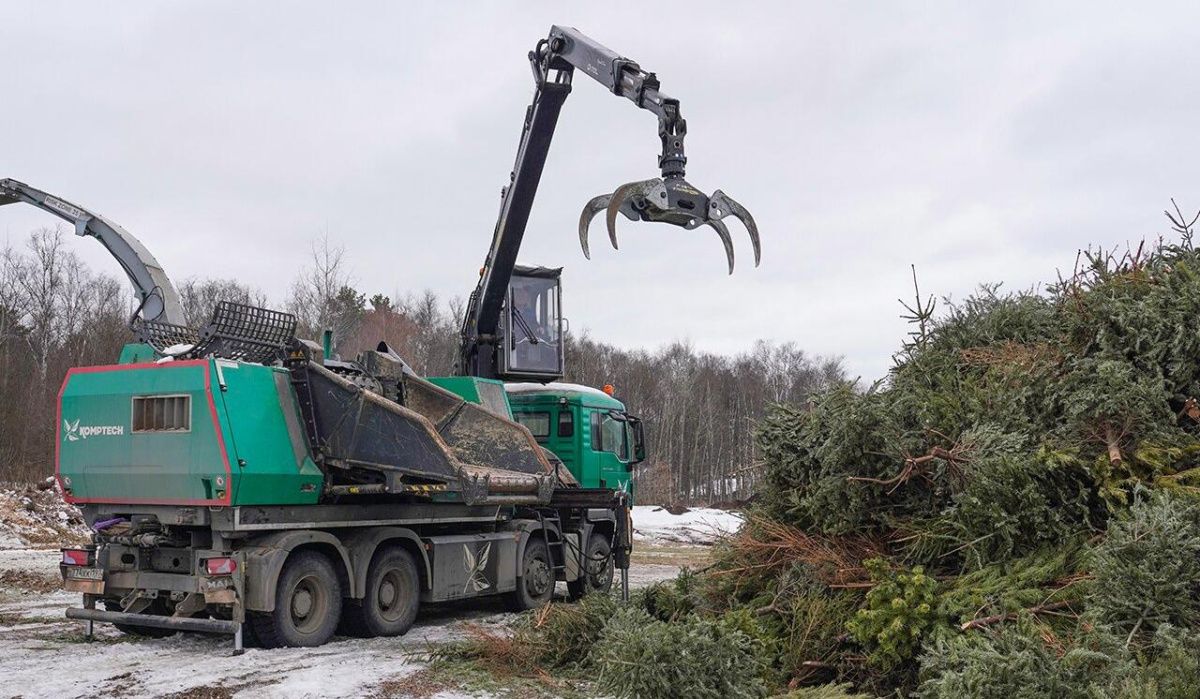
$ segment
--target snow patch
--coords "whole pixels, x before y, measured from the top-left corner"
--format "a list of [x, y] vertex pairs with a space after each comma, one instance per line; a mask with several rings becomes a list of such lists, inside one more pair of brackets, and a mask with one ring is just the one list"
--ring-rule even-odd
[[675, 516], [661, 506], [635, 506], [632, 512], [634, 541], [648, 544], [675, 543], [698, 545], [711, 545], [719, 536], [736, 532], [742, 525], [744, 518], [740, 513], [712, 508], [700, 508], [692, 509]]
[[0, 550], [35, 548], [57, 548], [63, 545], [83, 543], [89, 540], [90, 533], [78, 509], [64, 501], [56, 483], [53, 479], [48, 479], [40, 487], [8, 485], [0, 488]]

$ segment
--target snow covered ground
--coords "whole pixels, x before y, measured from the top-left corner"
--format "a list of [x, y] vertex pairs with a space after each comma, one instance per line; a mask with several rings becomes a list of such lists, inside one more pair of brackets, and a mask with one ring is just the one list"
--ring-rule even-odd
[[[85, 641], [81, 623], [64, 619], [64, 609], [79, 603], [78, 595], [58, 591], [57, 549], [14, 548], [0, 553], [0, 697], [172, 697], [176, 699], [199, 699], [235, 697], [276, 698], [394, 696], [395, 681], [411, 678], [422, 668], [429, 647], [461, 637], [467, 624], [506, 625], [514, 619], [497, 600], [423, 609], [415, 627], [402, 639], [338, 639], [318, 649], [248, 649], [244, 656], [231, 656], [231, 639], [182, 633], [162, 640], [127, 637], [108, 625], [96, 625], [96, 639]], [[692, 565], [705, 560], [707, 549], [697, 545], [711, 543], [716, 533], [736, 530], [742, 520], [734, 513], [700, 508], [677, 516], [657, 507], [639, 506], [634, 509], [635, 552], [630, 574], [631, 587], [642, 587], [678, 574], [680, 553]], [[637, 547], [671, 547], [670, 564], [646, 562], [658, 558], [639, 558]], [[431, 695], [440, 699], [461, 696], [449, 690]]]
[[[249, 648], [243, 656], [232, 656], [229, 637], [180, 634], [164, 639], [133, 639], [106, 625], [96, 625], [96, 638], [89, 642], [82, 637], [82, 624], [62, 619], [63, 608], [78, 604], [78, 595], [62, 592], [22, 596], [0, 605], [0, 645], [5, 649], [0, 661], [0, 696], [43, 697], [158, 697], [187, 692], [188, 697], [346, 697], [370, 695], [379, 684], [404, 677], [424, 667], [422, 657], [431, 645], [458, 638], [464, 623], [504, 624], [512, 615], [485, 606], [426, 612], [418, 625], [401, 639], [339, 639], [319, 648], [266, 650]], [[444, 692], [439, 697], [456, 696]]]
[[635, 545], [639, 543], [654, 545], [673, 544], [710, 545], [719, 535], [734, 533], [741, 526], [743, 519], [740, 513], [710, 508], [691, 509], [679, 515], [674, 515], [660, 506], [635, 506], [632, 513]]
[[[54, 494], [46, 492], [33, 510], [10, 506], [0, 522], [0, 588], [0, 697], [173, 697], [183, 699], [238, 697], [329, 697], [390, 696], [395, 681], [410, 677], [425, 667], [424, 660], [430, 647], [461, 637], [467, 624], [506, 625], [514, 619], [497, 600], [481, 600], [471, 604], [425, 608], [412, 632], [399, 639], [336, 639], [323, 647], [310, 649], [248, 650], [243, 656], [231, 656], [231, 639], [182, 633], [162, 640], [127, 637], [108, 625], [96, 625], [96, 638], [89, 642], [82, 635], [82, 623], [65, 620], [63, 610], [80, 602], [77, 595], [58, 590], [58, 549], [30, 547], [28, 532], [41, 538], [63, 533], [78, 535], [79, 526], [48, 505]], [[706, 548], [719, 533], [735, 531], [742, 521], [737, 514], [715, 509], [696, 509], [677, 516], [653, 505], [634, 507], [635, 553], [630, 573], [631, 587], [640, 587], [676, 576], [681, 556], [693, 564], [704, 559]], [[639, 557], [636, 548], [671, 549], [669, 558]], [[6, 498], [15, 506], [26, 493], [0, 491], [0, 501]], [[460, 695], [444, 690], [431, 696], [446, 699]]]

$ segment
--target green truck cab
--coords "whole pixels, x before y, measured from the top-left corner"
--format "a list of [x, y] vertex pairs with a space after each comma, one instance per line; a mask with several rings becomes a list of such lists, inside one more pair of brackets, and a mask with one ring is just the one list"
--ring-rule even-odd
[[527, 383], [510, 383], [505, 385], [514, 419], [528, 428], [537, 442], [555, 454], [583, 487], [624, 489], [633, 496], [632, 469], [645, 458], [645, 446], [641, 420], [627, 412], [623, 403], [602, 390], [575, 384], [554, 382], [549, 384]]
[[516, 421], [528, 428], [537, 442], [556, 456], [582, 487], [623, 489], [629, 493], [631, 502], [634, 496], [632, 473], [634, 466], [645, 460], [645, 442], [641, 419], [628, 413], [624, 404], [605, 391], [584, 385], [560, 382], [542, 383], [517, 383], [471, 377], [432, 377], [427, 380], [463, 398]]

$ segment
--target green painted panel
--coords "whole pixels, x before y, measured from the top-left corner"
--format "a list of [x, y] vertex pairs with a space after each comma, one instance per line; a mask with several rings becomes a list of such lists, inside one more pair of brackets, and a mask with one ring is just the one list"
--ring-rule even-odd
[[120, 364], [132, 364], [153, 362], [156, 358], [155, 351], [150, 345], [142, 343], [130, 343], [123, 346], [118, 362]]
[[74, 369], [67, 378], [60, 403], [59, 470], [75, 501], [220, 505], [273, 504], [314, 504], [320, 497], [323, 475], [309, 457], [300, 426], [298, 410], [287, 374], [281, 369], [216, 360], [188, 361]]
[[234, 505], [271, 504], [315, 504], [320, 495], [324, 475], [309, 457], [302, 433], [299, 412], [286, 369], [221, 360], [216, 360], [214, 366], [217, 372], [217, 384], [225, 417], [230, 427], [230, 445], [234, 476]]
[[[74, 499], [87, 501], [221, 504], [226, 499], [219, 493], [227, 488], [226, 465], [205, 387], [207, 360], [148, 365], [80, 368], [70, 371], [61, 395], [58, 431], [58, 468]], [[135, 431], [133, 422], [134, 398], [161, 398], [174, 397], [180, 419], [186, 415], [186, 429], [175, 430]]]
[[495, 380], [472, 377], [454, 376], [452, 377], [425, 377], [427, 381], [457, 395], [466, 401], [484, 406], [493, 412], [512, 420], [512, 412], [503, 382]]

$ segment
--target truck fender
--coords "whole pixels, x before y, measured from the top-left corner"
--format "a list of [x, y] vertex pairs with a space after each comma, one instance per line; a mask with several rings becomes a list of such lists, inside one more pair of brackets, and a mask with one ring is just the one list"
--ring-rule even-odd
[[353, 574], [351, 579], [353, 598], [361, 598], [365, 595], [366, 581], [369, 566], [378, 547], [386, 541], [399, 539], [412, 542], [412, 546], [407, 548], [418, 552], [417, 563], [423, 571], [423, 580], [425, 589], [431, 589], [432, 573], [427, 551], [423, 542], [413, 531], [402, 527], [378, 527], [362, 531], [353, 532], [344, 537], [344, 544], [348, 551]]
[[589, 508], [586, 512], [586, 522], [592, 525], [589, 529], [597, 529], [608, 532], [610, 534], [615, 530], [617, 522], [615, 513], [611, 509], [595, 508]]
[[271, 534], [255, 541], [243, 549], [246, 556], [246, 577], [245, 608], [252, 611], [269, 612], [275, 609], [275, 589], [284, 564], [292, 551], [304, 545], [313, 544], [332, 547], [340, 556], [344, 577], [348, 582], [354, 579], [353, 570], [348, 552], [339, 539], [330, 533], [316, 530], [299, 530]]
[[[541, 527], [538, 521], [529, 519], [516, 519], [509, 522], [504, 528], [514, 532], [519, 538], [516, 557], [518, 574], [519, 575], [526, 547], [531, 536], [535, 534], [540, 536]], [[559, 540], [563, 539], [563, 534], [552, 522], [548, 528], [553, 532], [553, 536]]]

